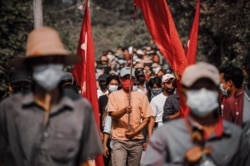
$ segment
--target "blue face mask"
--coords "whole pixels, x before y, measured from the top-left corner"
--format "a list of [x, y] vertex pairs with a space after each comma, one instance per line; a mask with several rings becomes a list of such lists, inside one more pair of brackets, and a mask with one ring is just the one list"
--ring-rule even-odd
[[63, 75], [63, 65], [61, 64], [42, 64], [44, 65], [39, 65], [34, 67], [33, 70], [33, 78], [34, 80], [39, 86], [48, 91], [55, 89], [61, 80]]

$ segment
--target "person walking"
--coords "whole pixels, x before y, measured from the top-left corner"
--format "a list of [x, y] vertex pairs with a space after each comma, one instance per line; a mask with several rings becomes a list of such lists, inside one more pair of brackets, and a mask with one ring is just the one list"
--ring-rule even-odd
[[9, 166], [60, 166], [58, 165], [73, 166], [77, 165], [85, 166], [90, 164], [89, 159], [93, 159], [97, 155], [102, 153], [102, 146], [100, 138], [94, 118], [92, 108], [89, 102], [77, 94], [73, 97], [64, 93], [62, 86], [59, 86], [63, 73], [64, 66], [71, 65], [80, 60], [79, 56], [74, 56], [68, 53], [64, 48], [57, 31], [49, 27], [40, 27], [29, 33], [27, 42], [26, 55], [22, 58], [17, 58], [10, 61], [10, 65], [18, 69], [25, 69], [31, 71], [34, 82], [33, 89], [30, 93], [25, 94], [19, 93], [11, 96], [3, 101], [0, 105], [0, 165]]
[[154, 132], [149, 142], [147, 147], [143, 166], [181, 165], [194, 166], [203, 166], [207, 165], [212, 166], [245, 166], [249, 165], [249, 146], [248, 139], [242, 131], [240, 127], [232, 123], [222, 120], [218, 112], [219, 106], [219, 84], [220, 82], [219, 73], [216, 67], [210, 64], [203, 62], [198, 63], [187, 67], [184, 71], [181, 82], [183, 86], [183, 93], [187, 104], [190, 108], [190, 113], [188, 117], [179, 119], [166, 123]]
[[152, 108], [150, 107], [147, 96], [137, 91], [132, 91], [132, 87], [135, 81], [135, 75], [134, 70], [131, 70], [128, 66], [120, 70], [120, 77], [122, 89], [111, 93], [109, 96], [108, 105], [108, 112], [112, 119], [112, 138], [113, 142], [112, 147], [112, 166], [126, 166], [124, 165], [133, 166], [139, 166], [142, 152], [143, 150], [144, 137], [142, 133], [142, 129], [146, 127], [149, 121], [149, 119], [153, 114]]

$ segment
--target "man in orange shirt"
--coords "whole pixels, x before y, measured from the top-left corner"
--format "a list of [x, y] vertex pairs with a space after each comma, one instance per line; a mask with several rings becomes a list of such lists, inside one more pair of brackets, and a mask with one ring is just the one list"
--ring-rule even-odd
[[137, 91], [132, 91], [132, 87], [135, 81], [135, 75], [133, 69], [131, 73], [129, 67], [124, 67], [120, 72], [120, 74], [122, 89], [114, 92], [110, 94], [108, 104], [108, 110], [109, 114], [112, 118], [112, 137], [113, 141], [112, 156], [112, 166], [118, 166], [125, 165], [138, 166], [140, 162], [141, 155], [143, 150], [144, 137], [141, 131], [147, 125], [149, 121], [149, 117], [153, 116], [153, 111], [149, 104], [147, 96]]

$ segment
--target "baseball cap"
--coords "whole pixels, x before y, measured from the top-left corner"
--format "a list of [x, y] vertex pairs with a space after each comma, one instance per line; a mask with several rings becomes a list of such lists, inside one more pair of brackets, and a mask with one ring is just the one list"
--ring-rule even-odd
[[135, 72], [133, 68], [132, 71], [133, 72], [130, 72], [130, 67], [125, 67], [121, 69], [120, 73], [120, 77], [124, 77], [126, 75], [130, 75], [131, 74], [131, 76], [135, 77]]
[[166, 74], [162, 76], [162, 84], [164, 82], [168, 82], [171, 78], [175, 78], [176, 77], [172, 74]]
[[214, 82], [216, 86], [217, 85], [220, 83], [220, 78], [218, 69], [215, 66], [205, 62], [199, 62], [193, 65], [188, 66], [184, 71], [181, 82], [182, 82], [182, 84], [188, 87], [189, 87], [194, 83], [201, 78], [207, 78]]
[[98, 81], [106, 81], [108, 77], [108, 75], [106, 74], [102, 74], [98, 77]]

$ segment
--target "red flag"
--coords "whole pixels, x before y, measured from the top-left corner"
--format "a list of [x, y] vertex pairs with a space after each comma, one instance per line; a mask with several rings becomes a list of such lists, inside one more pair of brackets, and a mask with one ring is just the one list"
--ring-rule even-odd
[[[80, 37], [78, 44], [77, 53], [78, 56], [81, 56], [82, 59], [80, 63], [74, 65], [73, 73], [74, 77], [78, 84], [81, 88], [81, 92], [82, 96], [86, 98], [91, 104], [92, 105], [97, 126], [100, 126], [99, 117], [98, 105], [97, 92], [96, 80], [94, 62], [95, 64], [94, 45], [92, 36], [91, 25], [90, 14], [88, 4], [88, 0], [86, 0], [85, 6], [84, 15]], [[102, 155], [100, 155], [96, 157], [95, 161], [97, 166], [103, 166], [103, 159]]]
[[170, 65], [177, 74], [182, 75], [182, 74], [184, 70], [187, 65], [187, 61], [184, 50], [177, 31], [174, 22], [169, 8], [167, 4], [166, 0], [135, 0], [134, 2], [136, 6], [138, 6], [141, 10], [143, 14], [145, 22], [148, 28], [148, 30], [152, 37], [154, 41], [163, 55], [168, 61]]
[[200, 0], [198, 0], [196, 6], [195, 16], [194, 19], [191, 31], [189, 37], [189, 39], [187, 43], [185, 52], [186, 54], [187, 60], [189, 65], [194, 64], [196, 61], [196, 53], [198, 37], [199, 24], [200, 12]]

